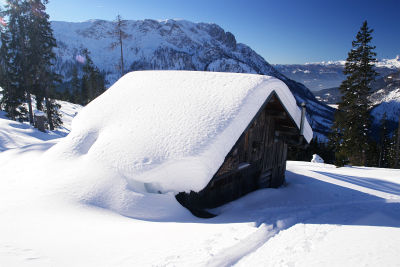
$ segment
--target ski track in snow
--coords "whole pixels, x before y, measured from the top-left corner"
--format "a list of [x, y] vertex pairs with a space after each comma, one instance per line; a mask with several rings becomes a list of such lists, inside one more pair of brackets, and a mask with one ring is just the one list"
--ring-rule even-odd
[[[262, 223], [255, 232], [251, 234], [232, 247], [228, 247], [210, 259], [204, 266], [229, 266], [236, 265], [241, 266], [241, 260], [254, 254], [271, 239], [285, 231], [296, 225], [300, 225], [320, 219], [329, 221], [330, 216], [332, 216], [332, 210], [336, 211], [335, 217], [338, 213], [348, 218], [348, 222], [352, 223], [352, 218], [357, 219], [363, 213], [353, 213], [356, 209], [364, 210], [366, 205], [378, 210], [385, 205], [385, 201], [378, 201], [355, 201], [351, 203], [341, 203], [321, 205], [315, 205], [312, 207], [298, 207], [284, 211], [281, 211], [278, 217], [284, 217], [284, 219], [276, 220], [274, 224], [268, 224]], [[330, 225], [330, 227], [321, 227], [314, 234], [319, 236], [318, 239], [322, 239], [332, 231], [334, 231], [341, 225]], [[398, 206], [394, 211], [387, 210], [384, 212], [391, 213], [391, 217], [397, 217], [400, 211]], [[393, 220], [393, 227], [400, 227], [400, 222]], [[310, 252], [311, 248], [309, 244], [306, 249]], [[271, 221], [265, 218], [259, 220]], [[393, 202], [394, 203], [400, 203], [400, 200]]]

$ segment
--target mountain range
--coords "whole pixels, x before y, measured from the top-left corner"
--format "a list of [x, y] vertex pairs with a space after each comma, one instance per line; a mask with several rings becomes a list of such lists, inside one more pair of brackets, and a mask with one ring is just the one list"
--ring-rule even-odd
[[373, 116], [375, 124], [379, 124], [379, 122], [385, 115], [387, 120], [391, 131], [395, 130], [398, 126], [400, 115], [400, 69], [395, 72], [385, 76], [379, 79], [374, 83], [373, 88], [373, 92], [369, 98], [372, 107], [371, 114]]
[[[307, 114], [316, 136], [324, 138], [329, 131], [329, 127], [332, 122], [334, 109], [318, 101], [312, 93], [306, 86], [287, 77], [278, 71], [263, 58], [248, 46], [237, 42], [235, 37], [232, 33], [224, 31], [220, 26], [210, 23], [195, 23], [184, 20], [165, 20], [161, 21], [146, 19], [147, 20], [126, 21], [125, 31], [128, 37], [124, 42], [123, 48], [126, 71], [145, 70], [190, 70], [247, 73], [252, 73], [273, 76], [281, 80], [290, 88], [298, 103], [305, 102], [307, 106]], [[57, 59], [55, 67], [57, 71], [63, 75], [65, 81], [70, 80], [73, 66], [82, 64], [78, 59], [83, 48], [87, 48], [91, 52], [91, 57], [96, 66], [106, 74], [107, 79], [110, 85], [119, 78], [119, 67], [120, 53], [119, 49], [111, 49], [112, 43], [116, 41], [112, 34], [114, 23], [109, 21], [101, 20], [91, 20], [78, 23], [53, 21], [52, 26], [58, 46], [56, 50]]]
[[[376, 131], [383, 117], [386, 116], [390, 132], [393, 132], [398, 126], [400, 115], [400, 69], [399, 69], [389, 74], [379, 78], [371, 84], [371, 93], [369, 97], [371, 112]], [[338, 104], [341, 100], [341, 94], [338, 87], [331, 88], [313, 92], [317, 99], [322, 102], [328, 104]]]
[[[345, 61], [333, 61], [299, 64], [276, 64], [272, 66], [287, 77], [303, 84], [313, 91], [313, 92], [326, 89], [338, 87], [345, 78], [343, 73]], [[375, 64], [375, 68], [378, 73], [380, 78], [390, 74], [400, 68], [400, 55], [393, 59], [384, 59], [378, 60]]]

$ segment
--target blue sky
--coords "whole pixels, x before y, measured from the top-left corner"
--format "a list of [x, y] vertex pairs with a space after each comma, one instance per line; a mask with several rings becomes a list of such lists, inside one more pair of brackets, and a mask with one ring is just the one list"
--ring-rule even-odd
[[375, 30], [373, 44], [377, 46], [378, 58], [393, 58], [400, 53], [400, 0], [305, 0], [263, 0], [195, 0], [148, 0], [144, 1], [130, 0], [115, 0], [111, 1], [101, 0], [50, 0], [48, 11], [52, 20], [77, 21], [82, 21], [95, 18], [111, 20], [118, 14], [127, 19], [143, 19], [147, 18], [156, 19], [179, 18], [197, 22], [212, 22], [219, 25], [236, 36], [237, 41], [247, 44], [260, 54], [270, 63], [299, 63], [345, 59], [351, 46], [351, 42], [359, 29], [363, 20], [367, 19], [370, 26]]

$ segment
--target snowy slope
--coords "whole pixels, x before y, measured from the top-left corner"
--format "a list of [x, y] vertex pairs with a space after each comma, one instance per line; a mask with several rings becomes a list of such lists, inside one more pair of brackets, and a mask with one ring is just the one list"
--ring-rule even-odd
[[[129, 71], [136, 70], [186, 70], [249, 73], [254, 73], [272, 76], [282, 80], [289, 88], [296, 98], [297, 103], [306, 102], [308, 106], [307, 111], [313, 128], [320, 136], [328, 133], [333, 116], [333, 109], [317, 101], [312, 93], [303, 85], [287, 78], [277, 71], [252, 49], [244, 44], [237, 43], [233, 34], [226, 32], [216, 24], [206, 23], [195, 23], [183, 20], [170, 20], [160, 21], [145, 19], [147, 20], [127, 21], [126, 32], [131, 36], [125, 40], [124, 49], [125, 70]], [[120, 57], [119, 50], [109, 49], [114, 40], [109, 33], [112, 28], [112, 22], [101, 20], [92, 20], [86, 22], [76, 23], [53, 21], [52, 25], [58, 44], [56, 51], [57, 57], [56, 69], [68, 80], [71, 76], [71, 70], [74, 65], [82, 66], [76, 59], [82, 48], [88, 48], [94, 62], [99, 68], [107, 73], [106, 77], [112, 85], [119, 77], [118, 65]]]
[[371, 113], [374, 117], [375, 123], [379, 123], [385, 113], [386, 113], [386, 118], [394, 124], [397, 124], [400, 116], [400, 70], [390, 74], [377, 81], [376, 87], [378, 88], [370, 97], [371, 102], [374, 107]]
[[[373, 109], [371, 113], [377, 123], [381, 120], [384, 114], [386, 114], [386, 118], [389, 120], [393, 121], [397, 121], [399, 120], [400, 112], [400, 87], [391, 91], [386, 95], [382, 98], [380, 100], [378, 105]], [[377, 93], [381, 93], [381, 91], [377, 91]], [[385, 89], [381, 89], [382, 91]]]
[[[190, 71], [136, 71], [125, 75], [102, 95], [83, 108], [74, 121], [72, 131], [68, 137], [52, 149], [51, 154], [68, 159], [85, 157], [88, 162], [95, 162], [104, 166], [125, 177], [131, 184], [131, 189], [140, 192], [181, 192], [200, 191], [207, 185], [224, 161], [226, 156], [272, 92], [276, 92], [300, 130], [301, 113], [291, 92], [283, 82], [272, 77], [259, 75]], [[310, 142], [313, 135], [310, 125], [305, 121], [304, 132], [305, 139]]]
[[315, 96], [318, 100], [327, 104], [330, 105], [339, 103], [341, 100], [342, 95], [341, 94], [338, 87], [334, 87], [336, 88], [321, 89], [323, 90], [315, 91], [313, 92]]
[[[63, 101], [57, 101], [61, 106], [60, 114], [62, 115], [63, 125], [59, 128], [54, 131], [44, 133], [34, 128], [28, 123], [22, 123], [10, 120], [6, 116], [5, 111], [0, 111], [0, 152], [3, 151], [14, 148], [18, 148], [30, 145], [39, 141], [47, 141], [59, 138], [64, 137], [70, 132], [72, 120], [82, 107], [79, 105]], [[48, 142], [49, 146], [55, 143], [53, 142]]]

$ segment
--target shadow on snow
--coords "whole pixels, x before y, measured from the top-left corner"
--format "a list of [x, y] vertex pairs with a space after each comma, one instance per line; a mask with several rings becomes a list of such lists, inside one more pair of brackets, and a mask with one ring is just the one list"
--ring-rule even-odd
[[329, 172], [313, 171], [315, 172], [335, 179], [350, 183], [356, 185], [375, 190], [400, 196], [400, 184], [393, 183], [385, 181], [379, 179], [369, 178], [365, 178], [359, 177], [340, 174], [330, 173]]
[[[273, 228], [281, 230], [286, 229], [296, 224], [322, 224], [345, 225], [377, 226], [386, 227], [400, 227], [400, 199], [389, 200], [356, 190], [295, 173], [287, 171], [286, 176], [287, 181], [286, 185], [276, 189], [271, 188], [258, 190], [221, 207], [211, 210], [217, 217], [209, 219], [202, 219], [193, 217], [174, 220], [160, 220], [187, 223], [253, 223], [257, 227], [263, 224], [269, 225]], [[400, 185], [383, 181], [378, 179], [355, 177], [322, 172], [317, 173], [356, 185], [400, 196]]]

